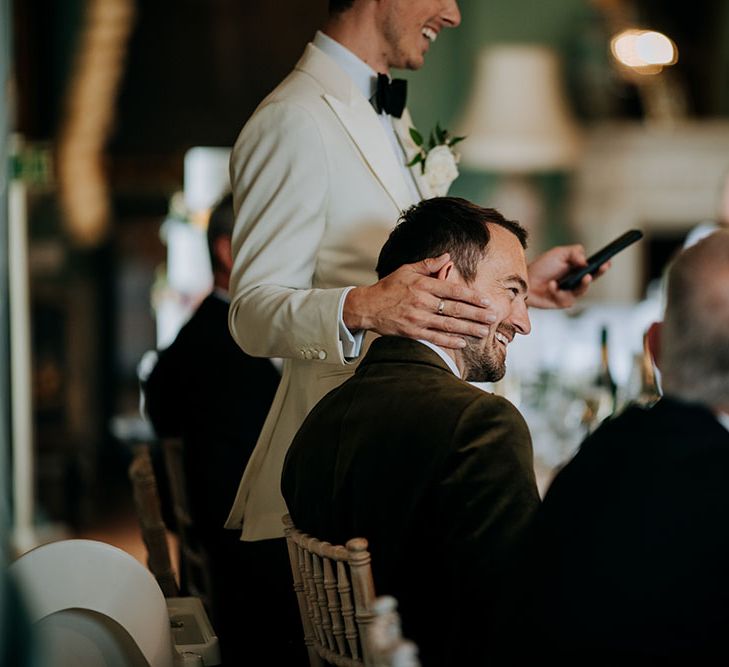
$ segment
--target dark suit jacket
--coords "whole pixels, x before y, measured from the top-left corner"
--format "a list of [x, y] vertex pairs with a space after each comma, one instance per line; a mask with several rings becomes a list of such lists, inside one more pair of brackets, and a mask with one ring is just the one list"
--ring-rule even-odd
[[[284, 606], [272, 585], [260, 586], [257, 578], [263, 570], [259, 561], [278, 565], [283, 578], [287, 573], [285, 544], [275, 545], [278, 549], [259, 543], [253, 549], [240, 541], [240, 533], [223, 527], [235, 497], [240, 480], [270, 407], [279, 382], [279, 375], [269, 360], [249, 356], [238, 347], [228, 330], [228, 303], [213, 293], [205, 299], [168, 348], [160, 352], [158, 361], [145, 386], [146, 408], [158, 436], [182, 436], [184, 463], [196, 536], [206, 551], [211, 577], [211, 607], [208, 611], [221, 644], [222, 657], [225, 665], [245, 664], [249, 658], [264, 664], [256, 649], [266, 630], [261, 618], [268, 620], [271, 613], [266, 605], [269, 599], [276, 600], [279, 626], [296, 626], [285, 622]], [[266, 656], [287, 664], [289, 645], [280, 640], [274, 651], [265, 641]]]
[[483, 391], [455, 377], [437, 354], [417, 341], [384, 336], [374, 341], [352, 378], [323, 398], [308, 416], [290, 447], [283, 470], [282, 491], [297, 528], [337, 544], [357, 535], [369, 539], [376, 593], [397, 596], [405, 634], [419, 645], [423, 665], [465, 665], [483, 662], [493, 617], [498, 613], [507, 579], [506, 570], [538, 503], [528, 428], [518, 411], [506, 400]]
[[268, 359], [250, 357], [239, 348], [230, 335], [227, 322], [228, 303], [212, 293], [205, 299], [168, 348], [160, 352], [158, 361], [145, 385], [145, 401], [148, 414], [158, 436], [182, 436], [190, 500], [196, 525], [200, 531], [221, 531], [233, 501], [243, 472], [269, 409], [279, 381], [279, 375]]
[[663, 664], [669, 660], [687, 664], [717, 658], [725, 665], [729, 658], [729, 433], [706, 408], [666, 398], [650, 409], [632, 408], [606, 423], [587, 439], [574, 459], [556, 477], [537, 516], [533, 571], [538, 573], [535, 599], [524, 608], [534, 610], [529, 629], [539, 658], [572, 656], [582, 664]]

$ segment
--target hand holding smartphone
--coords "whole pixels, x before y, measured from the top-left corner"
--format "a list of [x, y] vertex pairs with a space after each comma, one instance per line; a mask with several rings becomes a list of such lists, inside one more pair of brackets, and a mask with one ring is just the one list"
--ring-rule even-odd
[[586, 266], [577, 268], [572, 270], [559, 280], [558, 285], [559, 289], [566, 290], [572, 290], [577, 288], [580, 284], [585, 275], [589, 274], [593, 275], [598, 271], [599, 267], [620, 251], [643, 237], [643, 233], [640, 230], [634, 229], [628, 231], [589, 257]]

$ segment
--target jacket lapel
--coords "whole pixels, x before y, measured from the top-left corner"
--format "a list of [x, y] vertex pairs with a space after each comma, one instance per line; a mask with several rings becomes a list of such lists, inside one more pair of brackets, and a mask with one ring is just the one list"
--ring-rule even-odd
[[310, 43], [296, 68], [308, 73], [320, 82], [327, 91], [323, 97], [352, 140], [363, 159], [394, 203], [398, 211], [408, 208], [413, 202], [401, 168], [393, 151], [384, 129], [370, 103], [356, 87], [349, 77], [332, 60]]
[[[393, 125], [401, 145], [407, 157], [408, 164], [419, 151], [419, 147], [415, 143], [410, 135], [410, 129], [414, 126], [409, 112], [406, 108], [401, 118], [397, 119], [393, 119]], [[413, 167], [409, 167], [412, 173], [417, 187], [422, 198], [426, 200], [435, 196], [423, 175], [421, 165], [418, 164]]]

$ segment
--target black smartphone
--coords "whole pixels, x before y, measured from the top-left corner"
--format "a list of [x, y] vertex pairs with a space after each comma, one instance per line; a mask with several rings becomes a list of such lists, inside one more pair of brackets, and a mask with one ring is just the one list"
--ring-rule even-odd
[[559, 289], [566, 290], [572, 290], [578, 287], [585, 275], [596, 273], [600, 266], [617, 253], [643, 237], [643, 233], [640, 230], [634, 229], [626, 232], [603, 248], [592, 255], [587, 259], [587, 266], [572, 270], [559, 280], [558, 285]]

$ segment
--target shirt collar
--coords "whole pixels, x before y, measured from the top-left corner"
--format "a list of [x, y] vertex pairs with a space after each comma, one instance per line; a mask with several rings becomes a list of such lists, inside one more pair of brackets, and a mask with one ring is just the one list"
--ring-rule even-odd
[[322, 32], [317, 30], [312, 43], [338, 64], [350, 77], [356, 86], [369, 101], [375, 93], [377, 80], [377, 73], [368, 65], [352, 52], [341, 44]]
[[460, 379], [461, 375], [455, 362], [442, 348], [428, 341], [419, 339], [418, 341], [435, 352], [448, 366], [451, 371]]

